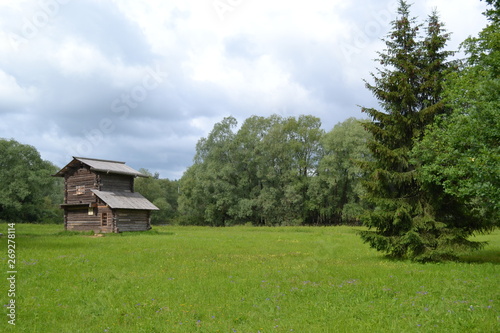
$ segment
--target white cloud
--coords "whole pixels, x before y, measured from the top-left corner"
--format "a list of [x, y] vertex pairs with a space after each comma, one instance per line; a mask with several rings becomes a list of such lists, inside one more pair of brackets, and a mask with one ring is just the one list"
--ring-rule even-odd
[[129, 89], [142, 82], [142, 79], [147, 75], [149, 66], [130, 65], [126, 65], [122, 59], [106, 57], [96, 46], [77, 39], [65, 40], [60, 46], [55, 47], [54, 57], [52, 58], [53, 66], [59, 70], [64, 77], [79, 78], [91, 78], [97, 76], [101, 76], [108, 79], [111, 87]]
[[21, 86], [18, 82], [15, 77], [6, 73], [0, 69], [0, 108], [6, 109], [13, 108], [24, 108], [29, 103], [35, 100], [38, 94], [38, 90], [33, 86]]
[[450, 46], [452, 49], [457, 50], [461, 42], [470, 35], [475, 36], [482, 28], [486, 26], [487, 21], [484, 15], [481, 14], [486, 10], [486, 5], [485, 1], [462, 1], [460, 3], [454, 3], [444, 0], [427, 0], [425, 3], [425, 7], [428, 13], [429, 13], [436, 8], [441, 19], [445, 24], [445, 28], [450, 32], [452, 32]]
[[64, 42], [55, 53], [54, 60], [55, 64], [59, 67], [63, 74], [67, 76], [73, 75], [82, 76], [90, 76], [102, 70], [106, 67], [108, 61], [105, 58], [95, 46], [87, 44], [83, 41], [69, 40]]

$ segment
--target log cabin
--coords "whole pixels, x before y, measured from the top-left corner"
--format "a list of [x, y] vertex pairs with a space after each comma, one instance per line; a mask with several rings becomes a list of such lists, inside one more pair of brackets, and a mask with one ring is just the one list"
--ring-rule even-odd
[[125, 162], [79, 157], [73, 157], [72, 161], [52, 176], [64, 177], [64, 202], [61, 206], [64, 211], [64, 225], [66, 230], [87, 231], [93, 231], [97, 233], [115, 233], [129, 231], [141, 231], [151, 229], [150, 219], [151, 211], [159, 209], [140, 194], [134, 191], [134, 178], [147, 176], [126, 165]]

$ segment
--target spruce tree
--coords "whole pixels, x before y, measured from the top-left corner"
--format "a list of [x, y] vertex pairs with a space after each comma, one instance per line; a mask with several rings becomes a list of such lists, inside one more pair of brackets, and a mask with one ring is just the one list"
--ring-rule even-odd
[[410, 5], [401, 0], [398, 9], [398, 17], [392, 23], [392, 30], [385, 39], [386, 49], [378, 54], [381, 68], [377, 68], [376, 74], [371, 74], [374, 84], [366, 82], [366, 86], [379, 101], [382, 111], [372, 108], [362, 108], [373, 120], [362, 125], [373, 135], [373, 140], [368, 144], [375, 161], [362, 164], [368, 176], [364, 183], [367, 194], [365, 199], [372, 204], [373, 209], [363, 216], [363, 223], [371, 229], [361, 233], [362, 240], [374, 248], [396, 258], [423, 261], [449, 259], [455, 258], [456, 251], [475, 245], [465, 239], [470, 235], [459, 220], [467, 215], [460, 203], [446, 195], [439, 186], [424, 189], [418, 181], [416, 166], [412, 164], [411, 153], [414, 143], [422, 139], [425, 127], [433, 121], [435, 116], [448, 111], [441, 99], [442, 86], [446, 73], [450, 66], [447, 59], [453, 52], [443, 50], [449, 37], [435, 12], [428, 19], [424, 29], [425, 37], [421, 37], [422, 24], [418, 24], [410, 15]]

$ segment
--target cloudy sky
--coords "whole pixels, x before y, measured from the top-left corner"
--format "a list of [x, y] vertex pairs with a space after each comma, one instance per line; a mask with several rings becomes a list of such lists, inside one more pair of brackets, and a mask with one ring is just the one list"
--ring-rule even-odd
[[[101, 0], [0, 0], [0, 136], [35, 146], [44, 158], [61, 167], [70, 161], [72, 155], [125, 161], [134, 168], [146, 168], [163, 178], [178, 179], [192, 162], [197, 141], [208, 134], [215, 123], [230, 115], [236, 117], [240, 124], [251, 115], [268, 116], [275, 113], [284, 116], [311, 114], [321, 119], [325, 130], [350, 117], [363, 117], [356, 105], [376, 106], [377, 102], [365, 88], [363, 81], [375, 67], [373, 60], [384, 45], [380, 40], [390, 29], [390, 21], [396, 17], [395, 0], [310, 0], [306, 1], [262, 0]], [[478, 0], [413, 0], [412, 13], [422, 21], [436, 7], [449, 31], [454, 32], [448, 48], [455, 49], [468, 35], [475, 35], [487, 24], [482, 14], [486, 5]]]

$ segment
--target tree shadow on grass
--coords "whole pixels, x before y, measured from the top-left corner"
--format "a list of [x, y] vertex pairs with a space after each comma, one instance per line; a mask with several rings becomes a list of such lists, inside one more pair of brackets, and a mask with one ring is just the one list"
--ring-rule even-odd
[[483, 263], [500, 264], [500, 251], [496, 250], [481, 250], [481, 251], [460, 257], [460, 262], [471, 263], [478, 263], [482, 264]]

